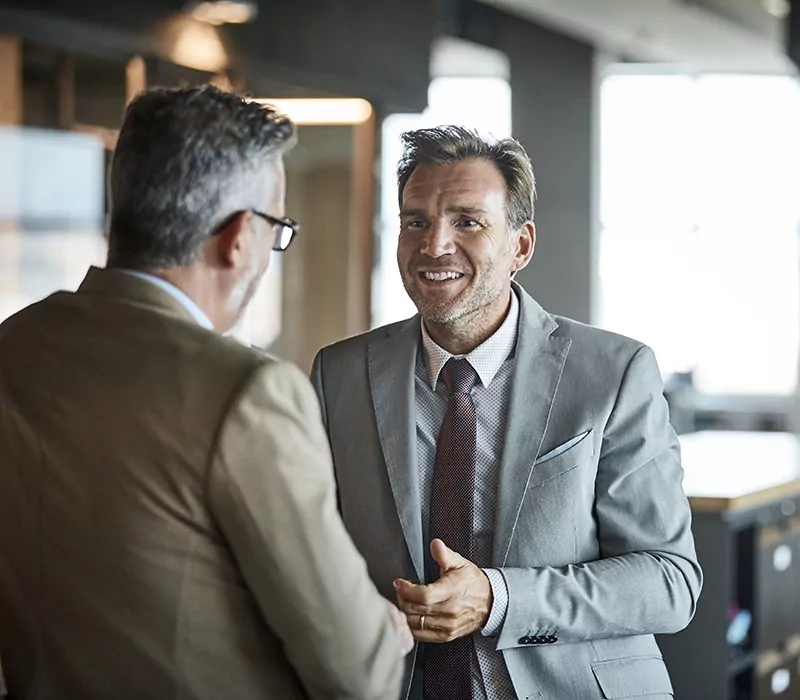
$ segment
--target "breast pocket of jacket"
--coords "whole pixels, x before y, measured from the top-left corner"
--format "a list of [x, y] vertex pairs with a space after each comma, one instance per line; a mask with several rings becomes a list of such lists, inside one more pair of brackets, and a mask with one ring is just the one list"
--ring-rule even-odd
[[529, 490], [538, 488], [580, 467], [583, 463], [588, 463], [594, 455], [594, 449], [593, 430], [591, 429], [577, 435], [554, 448], [549, 450], [537, 458], [534, 465], [528, 487]]
[[673, 697], [673, 690], [666, 667], [661, 657], [639, 657], [633, 658], [605, 661], [592, 664], [592, 670], [605, 698], [609, 700], [620, 700], [624, 698], [660, 699]]

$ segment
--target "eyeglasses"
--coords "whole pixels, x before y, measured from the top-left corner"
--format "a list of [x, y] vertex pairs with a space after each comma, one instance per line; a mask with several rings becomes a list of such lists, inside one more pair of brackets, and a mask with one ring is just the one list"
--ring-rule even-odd
[[[271, 225], [276, 228], [276, 240], [272, 247], [272, 251], [282, 252], [286, 250], [295, 236], [299, 232], [300, 226], [296, 221], [288, 218], [278, 218], [262, 212], [254, 210], [250, 210], [255, 215], [265, 220]], [[239, 213], [233, 215], [210, 234], [216, 235], [222, 232], [227, 224]]]
[[286, 250], [299, 231], [300, 227], [298, 223], [292, 219], [274, 217], [270, 215], [256, 210], [252, 210], [253, 214], [262, 218], [276, 228], [276, 240], [271, 250], [281, 252]]

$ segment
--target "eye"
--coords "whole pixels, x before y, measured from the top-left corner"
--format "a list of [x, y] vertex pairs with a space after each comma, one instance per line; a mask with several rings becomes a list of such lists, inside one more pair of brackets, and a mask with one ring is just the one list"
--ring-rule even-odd
[[464, 217], [458, 221], [457, 226], [464, 228], [478, 228], [481, 224], [477, 220], [468, 217]]
[[420, 219], [410, 219], [405, 222], [404, 226], [409, 229], [419, 229], [423, 228], [428, 224], [424, 220]]

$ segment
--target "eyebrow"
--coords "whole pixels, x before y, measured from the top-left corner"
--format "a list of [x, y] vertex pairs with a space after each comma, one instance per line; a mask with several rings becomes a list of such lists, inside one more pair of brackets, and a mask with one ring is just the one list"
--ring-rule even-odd
[[[485, 215], [486, 211], [480, 208], [465, 206], [455, 206], [447, 208], [446, 213], [455, 213], [477, 215]], [[428, 216], [426, 211], [419, 209], [403, 209], [400, 213], [400, 217], [411, 216]]]

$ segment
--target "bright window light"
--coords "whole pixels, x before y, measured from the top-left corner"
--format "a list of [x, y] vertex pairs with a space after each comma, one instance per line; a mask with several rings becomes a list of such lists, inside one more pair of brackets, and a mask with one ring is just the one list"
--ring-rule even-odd
[[792, 393], [797, 380], [800, 315], [800, 262], [797, 237], [800, 220], [800, 87], [794, 78], [779, 76], [709, 75], [697, 78], [677, 75], [612, 75], [604, 81], [601, 93], [601, 162], [600, 325], [645, 341], [655, 349], [664, 375], [679, 371], [693, 371], [696, 388], [710, 394], [775, 395]]

